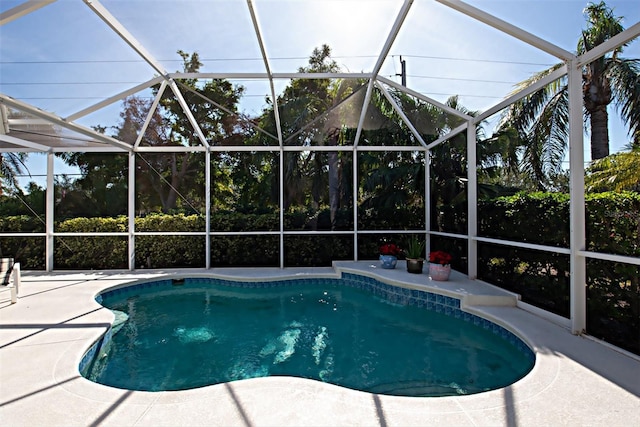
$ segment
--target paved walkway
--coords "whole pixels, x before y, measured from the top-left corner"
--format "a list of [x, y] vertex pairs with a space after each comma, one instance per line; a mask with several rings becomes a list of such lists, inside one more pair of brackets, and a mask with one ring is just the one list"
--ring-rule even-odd
[[550, 426], [640, 426], [640, 360], [589, 339], [572, 335], [566, 329], [514, 306], [508, 294], [493, 287], [469, 280], [455, 273], [451, 281], [442, 283], [431, 282], [426, 275], [410, 275], [399, 266], [396, 270], [382, 270], [367, 262], [349, 263], [336, 263], [337, 268], [383, 277], [388, 280], [447, 294], [462, 296], [469, 310], [505, 325], [524, 339], [536, 352], [536, 364], [530, 373], [512, 386], [490, 392], [458, 397], [420, 398], [373, 395], [311, 380], [286, 377], [259, 378], [176, 392], [138, 392], [116, 389], [93, 383], [80, 376], [77, 367], [84, 352], [110, 325], [113, 315], [95, 302], [94, 297], [99, 291], [119, 284], [171, 274], [187, 276], [208, 275], [255, 278], [269, 276], [335, 275], [335, 269], [218, 269], [214, 270], [56, 273], [23, 272], [23, 283], [17, 305], [0, 301], [0, 426], [6, 426], [331, 426]]

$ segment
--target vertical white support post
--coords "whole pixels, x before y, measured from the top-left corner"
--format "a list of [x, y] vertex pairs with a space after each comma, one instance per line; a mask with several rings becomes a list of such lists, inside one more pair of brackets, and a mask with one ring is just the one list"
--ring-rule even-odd
[[15, 288], [15, 296], [12, 295], [12, 303], [18, 302], [17, 301], [17, 297], [20, 293], [21, 279], [21, 271], [20, 264], [19, 262], [15, 262], [12, 269], [12, 275], [13, 285]]
[[425, 229], [427, 233], [427, 238], [425, 248], [425, 253], [427, 262], [429, 258], [430, 248], [431, 238], [430, 240], [431, 222], [431, 198], [430, 175], [430, 149], [426, 149], [424, 152], [425, 182]]
[[468, 233], [468, 277], [473, 280], [477, 278], [477, 266], [478, 262], [477, 245], [477, 204], [478, 200], [477, 191], [477, 152], [476, 125], [469, 120], [467, 130], [467, 200], [468, 209], [467, 213]]
[[211, 213], [211, 152], [208, 147], [205, 153], [205, 229], [206, 240], [205, 243], [205, 269], [211, 269], [211, 226], [210, 228]]
[[283, 269], [284, 267], [284, 154], [285, 152], [283, 148], [282, 142], [280, 142], [279, 159], [279, 210], [280, 232], [279, 236], [280, 248], [279, 255], [280, 253], [280, 268]]
[[582, 334], [586, 328], [586, 259], [578, 252], [586, 248], [586, 239], [585, 224], [586, 220], [585, 207], [584, 178], [583, 105], [582, 88], [582, 71], [576, 59], [568, 61], [569, 121], [570, 126], [569, 141], [570, 183], [570, 305], [571, 327], [573, 334]]
[[135, 270], [135, 199], [136, 192], [135, 183], [135, 175], [136, 170], [135, 163], [135, 157], [136, 155], [134, 151], [129, 151], [128, 156], [128, 261], [129, 270], [131, 271]]
[[358, 261], [358, 193], [359, 195], [358, 186], [358, 151], [357, 146], [354, 145], [352, 162], [353, 168], [352, 174], [353, 198], [353, 220], [354, 240], [353, 238], [354, 261]]
[[55, 198], [54, 175], [54, 156], [53, 152], [47, 152], [47, 178], [46, 201], [46, 231], [46, 242], [45, 255], [46, 253], [45, 267], [47, 272], [53, 271], [54, 265], [54, 219], [55, 209], [54, 204]]

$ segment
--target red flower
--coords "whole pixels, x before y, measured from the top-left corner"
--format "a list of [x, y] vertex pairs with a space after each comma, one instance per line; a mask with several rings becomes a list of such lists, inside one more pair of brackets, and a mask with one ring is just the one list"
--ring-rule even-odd
[[429, 262], [443, 265], [447, 265], [451, 263], [452, 257], [449, 253], [442, 251], [435, 251], [430, 253], [429, 258]]
[[379, 249], [381, 255], [389, 255], [398, 256], [401, 251], [401, 249], [396, 245], [392, 243], [386, 243], [382, 245], [381, 245]]

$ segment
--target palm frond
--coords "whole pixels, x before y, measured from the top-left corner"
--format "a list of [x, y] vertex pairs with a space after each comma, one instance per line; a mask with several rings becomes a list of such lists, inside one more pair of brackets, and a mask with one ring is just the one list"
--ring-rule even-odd
[[[582, 54], [606, 41], [617, 34], [623, 32], [625, 27], [621, 24], [622, 18], [614, 16], [612, 8], [608, 7], [604, 1], [597, 3], [591, 3], [586, 7], [584, 11], [588, 24], [588, 28], [582, 32], [582, 36], [579, 40], [577, 48], [578, 54]], [[622, 51], [624, 45], [617, 48], [614, 55]]]
[[23, 174], [26, 169], [28, 173], [28, 169], [25, 164], [26, 153], [15, 153], [9, 152], [0, 154], [0, 182], [4, 182], [7, 186], [15, 189], [19, 189], [17, 178], [17, 176]]
[[[500, 124], [501, 128], [509, 126], [513, 127], [522, 135], [528, 133], [532, 125], [536, 120], [540, 113], [545, 107], [545, 105], [561, 91], [566, 91], [567, 86], [566, 77], [562, 77], [547, 85], [535, 92], [512, 104], [501, 117]], [[557, 64], [541, 72], [537, 73], [530, 78], [518, 84], [512, 94], [517, 92], [535, 83], [552, 72], [559, 68], [563, 64]]]
[[611, 83], [611, 88], [615, 105], [629, 131], [629, 135], [632, 137], [640, 133], [640, 60], [636, 59], [630, 59], [616, 58], [609, 61], [607, 69], [607, 76]]
[[517, 102], [509, 110], [508, 114], [502, 124], [501, 131], [505, 133], [508, 128], [514, 128], [518, 136], [519, 155], [517, 155], [521, 171], [534, 177], [542, 189], [549, 175], [558, 172], [565, 154], [568, 137], [568, 89], [562, 78], [546, 86]]
[[617, 153], [595, 161], [586, 169], [585, 184], [586, 190], [590, 192], [618, 191], [640, 191], [640, 151], [630, 151]]

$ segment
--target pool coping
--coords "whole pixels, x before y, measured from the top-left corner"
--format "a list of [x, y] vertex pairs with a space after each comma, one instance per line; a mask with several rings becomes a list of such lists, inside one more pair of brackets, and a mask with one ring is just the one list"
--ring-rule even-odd
[[[449, 282], [434, 282], [425, 274], [409, 274], [400, 265], [394, 270], [382, 270], [373, 261], [341, 262], [330, 268], [280, 269], [144, 270], [132, 272], [72, 272], [56, 273], [24, 272], [20, 298], [17, 304], [0, 306], [0, 326], [3, 330], [0, 344], [0, 419], [4, 425], [408, 425], [538, 425], [542, 424], [595, 425], [629, 425], [629, 414], [640, 414], [640, 381], [629, 373], [640, 372], [640, 358], [584, 337], [573, 335], [563, 327], [518, 307], [516, 295], [455, 272]], [[424, 398], [375, 395], [315, 381], [289, 377], [271, 377], [245, 380], [176, 392], [133, 392], [95, 384], [79, 375], [78, 365], [85, 352], [108, 328], [113, 319], [111, 312], [98, 304], [94, 298], [101, 291], [138, 280], [156, 280], [162, 277], [212, 277], [253, 280], [311, 277], [337, 277], [343, 272], [366, 275], [385, 282], [461, 298], [463, 309], [501, 325], [517, 335], [535, 351], [537, 361], [530, 373], [509, 387], [467, 396]]]

